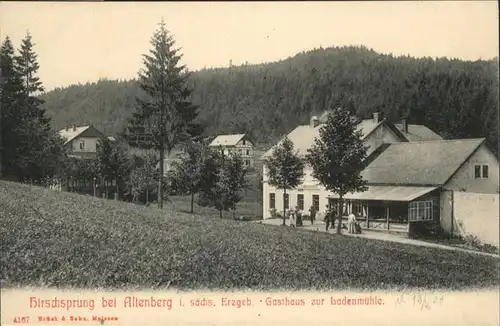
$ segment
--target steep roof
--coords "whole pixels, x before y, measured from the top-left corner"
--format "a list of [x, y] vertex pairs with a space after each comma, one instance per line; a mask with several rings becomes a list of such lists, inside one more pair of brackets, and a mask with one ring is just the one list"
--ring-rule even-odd
[[[313, 144], [315, 138], [319, 138], [319, 130], [323, 124], [320, 124], [314, 128], [309, 125], [302, 125], [297, 127], [293, 131], [288, 134], [288, 138], [293, 142], [294, 146], [294, 150], [298, 150], [300, 155], [306, 155], [308, 150]], [[364, 119], [357, 125], [356, 129], [362, 131], [363, 135], [362, 140], [373, 131], [380, 125], [385, 121], [381, 121], [376, 123], [371, 119]], [[262, 156], [263, 158], [267, 157], [271, 155], [274, 147], [281, 143], [284, 140], [282, 140], [272, 147]]]
[[77, 128], [70, 127], [63, 129], [59, 131], [60, 136], [65, 140], [65, 144], [69, 142], [88, 129], [91, 126], [84, 126], [80, 127], [75, 127]]
[[[410, 142], [419, 141], [428, 141], [443, 140], [443, 138], [439, 135], [427, 127], [423, 125], [408, 125], [408, 132], [402, 132], [402, 133]], [[394, 124], [401, 131], [402, 129], [402, 124]]]
[[220, 135], [215, 138], [210, 144], [209, 146], [235, 146], [244, 136], [245, 138], [245, 134], [233, 134], [231, 135]]
[[69, 143], [71, 141], [85, 132], [89, 130], [92, 130], [93, 132], [101, 135], [101, 137], [104, 137], [101, 132], [96, 129], [92, 126], [88, 125], [90, 126], [83, 126], [74, 128], [72, 127], [68, 127], [63, 129], [59, 131], [60, 136], [65, 140], [65, 144]]
[[484, 141], [484, 137], [479, 139], [446, 140], [393, 143], [388, 145], [386, 149], [365, 168], [362, 173], [363, 178], [372, 184], [411, 185], [444, 185], [447, 181]]

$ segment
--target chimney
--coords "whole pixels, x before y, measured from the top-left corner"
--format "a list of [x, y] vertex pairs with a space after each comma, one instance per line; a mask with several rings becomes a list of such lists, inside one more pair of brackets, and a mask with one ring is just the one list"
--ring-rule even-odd
[[407, 119], [405, 118], [401, 120], [402, 130], [402, 132], [407, 133], [408, 133], [408, 126]]
[[378, 112], [374, 112], [373, 115], [373, 122], [375, 123], [379, 123], [380, 121], [380, 113]]
[[313, 128], [317, 127], [319, 124], [319, 120], [317, 116], [313, 116], [310, 121], [310, 127]]
[[76, 131], [76, 125], [73, 125], [73, 131]]
[[69, 131], [69, 127], [67, 125], [65, 128], [65, 131]]

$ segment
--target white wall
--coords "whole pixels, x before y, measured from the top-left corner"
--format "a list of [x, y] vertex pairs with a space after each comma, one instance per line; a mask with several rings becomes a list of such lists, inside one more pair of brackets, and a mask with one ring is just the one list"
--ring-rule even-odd
[[[90, 137], [78, 137], [72, 140], [72, 151], [77, 153], [86, 152], [95, 153], [96, 151], [96, 146], [99, 139], [100, 138]], [[80, 149], [80, 145], [81, 141], [84, 141], [84, 149]]]
[[[293, 208], [298, 205], [297, 200], [297, 194], [304, 194], [304, 213], [308, 214], [309, 209], [313, 204], [313, 195], [319, 195], [319, 211], [316, 217], [318, 219], [322, 218], [326, 209], [326, 205], [328, 204], [328, 194], [330, 193], [318, 186], [316, 187], [305, 188], [300, 189], [288, 190], [286, 194], [289, 194], [289, 209]], [[270, 193], [275, 193], [275, 207], [278, 212], [283, 212], [283, 190], [270, 186], [264, 182], [263, 187], [264, 198], [263, 199], [263, 219], [271, 218], [270, 209]]]
[[[468, 235], [476, 236], [482, 243], [499, 246], [499, 207], [500, 203], [498, 194], [491, 194], [464, 192], [454, 191], [452, 196], [451, 191], [445, 191], [442, 197], [442, 207], [441, 224], [446, 232], [451, 232], [455, 235], [467, 236]], [[453, 221], [453, 229], [452, 226], [452, 219]]]
[[[484, 144], [462, 165], [462, 167], [455, 174], [449, 182], [445, 185], [445, 189], [450, 190], [463, 191], [481, 193], [488, 193], [493, 194], [498, 193], [499, 187], [499, 166], [498, 161], [492, 153], [488, 150]], [[474, 168], [476, 164], [488, 164], [489, 175], [488, 179], [475, 179]]]

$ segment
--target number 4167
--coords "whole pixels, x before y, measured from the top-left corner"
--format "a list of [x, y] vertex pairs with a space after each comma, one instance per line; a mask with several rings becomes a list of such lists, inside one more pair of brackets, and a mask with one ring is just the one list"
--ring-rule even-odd
[[23, 316], [25, 317], [15, 317], [13, 321], [15, 324], [24, 323], [29, 323], [29, 317], [27, 316]]

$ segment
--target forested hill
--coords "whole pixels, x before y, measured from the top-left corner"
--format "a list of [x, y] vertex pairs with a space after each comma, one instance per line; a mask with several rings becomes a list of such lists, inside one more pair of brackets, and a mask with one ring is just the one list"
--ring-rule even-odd
[[[233, 66], [228, 68], [206, 69], [192, 73], [190, 83], [194, 90], [192, 100], [200, 106], [200, 118], [207, 126], [207, 134], [242, 132], [248, 133], [259, 143], [269, 143], [300, 124], [307, 123], [311, 115], [335, 106], [344, 106], [356, 111], [360, 117], [366, 117], [377, 110], [391, 117], [409, 116], [410, 123], [424, 124], [447, 138], [487, 137], [493, 151], [498, 151], [498, 59], [487, 61], [463, 61], [459, 60], [403, 57], [380, 54], [363, 47], [343, 47], [312, 50], [278, 62], [254, 65]], [[42, 95], [46, 107], [53, 120], [54, 127], [61, 128], [68, 124], [80, 124], [91, 123], [111, 136], [119, 133], [133, 110], [138, 89], [133, 81], [119, 81], [101, 80], [97, 82], [57, 89]]]

